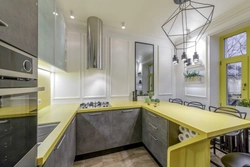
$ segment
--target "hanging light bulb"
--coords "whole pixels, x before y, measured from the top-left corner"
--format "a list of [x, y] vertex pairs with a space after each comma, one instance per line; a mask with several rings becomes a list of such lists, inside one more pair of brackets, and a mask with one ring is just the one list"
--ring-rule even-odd
[[122, 21], [122, 27], [120, 28], [125, 29], [126, 28], [125, 25], [124, 21], [123, 23]]
[[187, 57], [186, 52], [183, 52], [182, 57], [181, 55], [181, 59], [183, 62], [187, 60]]
[[200, 62], [199, 61], [199, 54], [198, 56], [197, 52], [194, 52], [193, 58], [193, 62], [196, 63]]
[[184, 62], [185, 65], [187, 66], [191, 65], [191, 59], [189, 58], [190, 59], [186, 59]]
[[75, 18], [72, 10], [70, 12], [70, 18], [73, 19]]
[[174, 65], [178, 65], [179, 61], [178, 57], [175, 55], [174, 54], [172, 61], [172, 62]]

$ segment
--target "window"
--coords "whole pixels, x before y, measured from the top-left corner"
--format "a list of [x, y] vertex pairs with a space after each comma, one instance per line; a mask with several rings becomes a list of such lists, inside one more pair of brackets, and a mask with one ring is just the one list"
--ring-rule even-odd
[[247, 37], [247, 33], [245, 32], [241, 32], [243, 33], [237, 34], [236, 35], [226, 38], [225, 37], [224, 46], [224, 57], [227, 58], [233, 57], [236, 56], [245, 55], [247, 50], [246, 46]]

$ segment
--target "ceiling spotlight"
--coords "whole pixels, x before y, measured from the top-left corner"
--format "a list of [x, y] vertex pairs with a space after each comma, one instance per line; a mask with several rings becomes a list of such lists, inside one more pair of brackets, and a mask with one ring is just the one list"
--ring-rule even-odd
[[72, 10], [70, 12], [70, 18], [73, 19], [75, 18]]
[[53, 12], [53, 14], [57, 16], [58, 14], [59, 13]]
[[126, 23], [122, 22], [122, 27], [120, 28], [125, 29], [125, 24]]

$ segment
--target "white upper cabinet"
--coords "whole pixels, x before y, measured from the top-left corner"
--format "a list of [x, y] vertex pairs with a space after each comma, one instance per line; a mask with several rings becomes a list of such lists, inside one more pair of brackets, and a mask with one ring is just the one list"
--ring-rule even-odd
[[66, 28], [64, 19], [62, 14], [61, 13], [54, 0], [38, 0], [38, 58], [46, 62], [63, 70], [66, 70], [66, 61], [65, 40], [66, 42], [65, 34]]

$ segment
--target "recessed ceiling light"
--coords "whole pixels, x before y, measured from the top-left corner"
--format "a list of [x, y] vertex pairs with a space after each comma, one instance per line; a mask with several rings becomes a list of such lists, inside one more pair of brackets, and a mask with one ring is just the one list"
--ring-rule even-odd
[[57, 16], [58, 14], [59, 13], [53, 12], [53, 14]]
[[75, 18], [72, 10], [70, 12], [70, 18], [73, 19]]
[[125, 24], [126, 23], [122, 22], [122, 29], [125, 29]]

